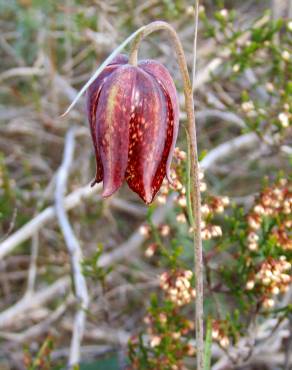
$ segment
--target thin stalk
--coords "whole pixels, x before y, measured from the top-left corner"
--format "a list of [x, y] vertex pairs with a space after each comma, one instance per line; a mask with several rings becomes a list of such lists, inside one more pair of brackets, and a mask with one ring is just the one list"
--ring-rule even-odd
[[192, 86], [189, 75], [185, 56], [182, 45], [176, 32], [169, 24], [161, 21], [157, 21], [149, 24], [140, 31], [133, 41], [129, 60], [133, 65], [137, 65], [138, 50], [141, 42], [145, 37], [156, 31], [164, 30], [167, 31], [174, 46], [177, 56], [178, 63], [182, 77], [184, 92], [187, 117], [187, 138], [190, 151], [190, 174], [191, 184], [190, 191], [192, 207], [192, 212], [194, 219], [193, 227], [195, 262], [196, 290], [196, 334], [197, 356], [197, 370], [203, 370], [203, 365], [204, 347], [203, 316], [203, 269], [202, 250], [201, 227], [201, 201], [199, 181], [199, 171], [197, 147], [196, 130], [193, 95], [192, 92]]
[[[190, 147], [189, 143], [190, 141], [188, 138], [187, 143], [188, 141], [187, 150], [187, 169], [186, 167], [187, 175], [186, 194], [187, 205], [187, 209], [188, 217], [190, 225], [192, 225], [193, 227], [194, 221], [192, 208], [191, 195], [191, 179], [190, 175], [191, 167], [191, 161], [190, 157], [191, 157]], [[188, 135], [188, 132], [186, 128], [186, 135]]]
[[192, 80], [192, 90], [194, 93], [195, 88], [196, 78], [196, 72], [197, 54], [197, 43], [198, 27], [198, 23], [199, 5], [199, 0], [197, 0], [195, 6], [195, 17], [194, 22], [195, 26], [194, 33], [193, 54], [193, 61]]

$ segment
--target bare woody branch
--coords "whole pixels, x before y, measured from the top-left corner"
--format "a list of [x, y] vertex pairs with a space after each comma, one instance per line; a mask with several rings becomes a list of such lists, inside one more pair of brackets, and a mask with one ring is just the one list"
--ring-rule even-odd
[[[16, 247], [34, 235], [42, 226], [51, 221], [56, 217], [56, 211], [54, 206], [48, 207], [31, 220], [0, 244], [0, 259], [4, 257], [8, 254], [12, 252]], [[101, 185], [97, 185], [91, 188], [89, 184], [76, 190], [64, 198], [64, 207], [67, 211], [72, 209], [79, 205], [83, 200], [91, 197], [95, 194], [101, 189]]]
[[46, 288], [29, 296], [26, 295], [20, 300], [18, 302], [1, 313], [0, 314], [0, 328], [6, 327], [10, 325], [14, 322], [16, 318], [22, 315], [29, 310], [39, 307], [49, 301], [57, 295], [62, 295], [67, 292], [71, 280], [67, 277], [63, 277], [54, 282], [53, 284]]
[[80, 359], [80, 348], [83, 336], [86, 320], [86, 314], [89, 304], [89, 296], [86, 281], [82, 271], [82, 251], [79, 242], [75, 236], [67, 215], [64, 204], [64, 200], [70, 168], [73, 160], [75, 144], [75, 129], [73, 128], [68, 131], [66, 136], [64, 153], [62, 163], [58, 171], [56, 180], [55, 201], [56, 214], [70, 257], [75, 293], [78, 300], [78, 309], [75, 315], [73, 333], [71, 344], [69, 360], [69, 367], [79, 363]]

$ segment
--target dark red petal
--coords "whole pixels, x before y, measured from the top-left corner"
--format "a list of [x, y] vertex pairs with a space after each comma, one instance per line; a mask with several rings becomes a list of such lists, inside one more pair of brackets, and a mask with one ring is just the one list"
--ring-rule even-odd
[[90, 86], [87, 91], [87, 114], [90, 125], [90, 129], [93, 142], [94, 146], [96, 162], [96, 173], [94, 182], [91, 184], [93, 185], [103, 180], [103, 169], [98, 148], [96, 140], [96, 126], [95, 121], [97, 105], [101, 90], [105, 81], [119, 66], [119, 65], [127, 63], [128, 59], [125, 55], [121, 54], [114, 58], [111, 62], [101, 73], [96, 79]]
[[152, 187], [154, 190], [154, 194], [156, 194], [160, 188], [163, 180], [166, 175], [170, 182], [171, 181], [170, 174], [170, 166], [172, 157], [172, 153], [176, 140], [173, 139], [175, 134], [174, 129], [174, 113], [169, 95], [167, 93], [164, 89], [162, 89], [165, 99], [165, 103], [167, 107], [166, 130], [166, 137], [164, 145], [164, 149], [161, 158], [160, 162], [153, 180]]
[[131, 116], [130, 127], [129, 152], [129, 157], [126, 175], [127, 181], [131, 189], [137, 193], [146, 203], [150, 203], [159, 189], [166, 173], [166, 164], [173, 137], [173, 116], [171, 112], [168, 112], [168, 106], [167, 97], [161, 86], [157, 83], [153, 77], [142, 70], [138, 68], [137, 76], [135, 84], [133, 106], [134, 104], [134, 111]]
[[131, 115], [133, 87], [135, 83], [137, 68], [129, 65], [121, 66], [106, 79], [100, 93], [97, 105], [95, 127], [96, 137], [96, 141], [100, 156], [103, 168], [103, 196], [109, 196], [117, 190], [121, 185], [125, 176], [128, 159], [129, 137], [129, 124]]
[[102, 182], [103, 176], [103, 169], [96, 139], [96, 111], [101, 89], [103, 85], [105, 80], [117, 67], [110, 66], [105, 69], [98, 77], [88, 89], [87, 92], [87, 113], [90, 125], [90, 129], [94, 147], [95, 152], [96, 166], [96, 172], [95, 179], [92, 183], [92, 187], [96, 183]]
[[128, 62], [128, 56], [124, 54], [119, 54], [107, 65], [120, 64], [127, 64]]
[[169, 181], [171, 181], [170, 174], [170, 168], [178, 134], [179, 124], [179, 102], [175, 85], [171, 76], [166, 68], [160, 63], [153, 60], [146, 60], [139, 62], [138, 66], [145, 71], [153, 76], [159, 84], [163, 87], [164, 91], [167, 96], [168, 106], [169, 111], [172, 110], [173, 130], [173, 134], [171, 146], [167, 162], [166, 174]]
[[105, 80], [112, 72], [116, 70], [116, 68], [123, 64], [126, 64], [128, 61], [128, 57], [122, 54], [118, 54], [100, 74], [90, 86], [87, 91], [87, 105], [88, 113], [89, 113], [91, 109], [91, 105], [95, 99], [96, 94], [99, 92]]

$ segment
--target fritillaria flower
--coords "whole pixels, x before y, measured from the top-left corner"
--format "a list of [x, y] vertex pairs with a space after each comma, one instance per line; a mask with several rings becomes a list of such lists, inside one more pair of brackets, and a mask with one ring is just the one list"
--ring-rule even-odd
[[131, 189], [135, 192], [147, 203], [151, 203], [159, 189], [166, 175], [170, 182], [170, 166], [178, 132], [179, 111], [177, 93], [172, 79], [166, 68], [161, 64], [152, 60], [140, 61], [137, 66], [130, 65], [126, 56], [120, 55], [110, 63], [89, 87], [87, 93], [87, 107], [96, 160], [96, 175], [93, 184], [103, 181], [103, 197], [109, 196], [119, 189], [125, 179]]

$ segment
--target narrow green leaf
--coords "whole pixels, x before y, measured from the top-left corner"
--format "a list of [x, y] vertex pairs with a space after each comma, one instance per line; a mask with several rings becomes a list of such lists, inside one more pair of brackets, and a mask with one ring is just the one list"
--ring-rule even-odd
[[212, 318], [209, 317], [207, 321], [207, 329], [205, 342], [204, 361], [204, 370], [210, 370], [211, 368], [211, 356], [212, 334]]
[[[191, 200], [191, 185], [192, 187], [191, 180], [191, 172], [190, 174], [191, 168], [191, 160], [190, 145], [188, 145], [187, 154], [187, 198], [187, 211], [190, 224], [193, 228], [194, 222]], [[188, 136], [188, 133], [186, 129], [186, 133]]]

